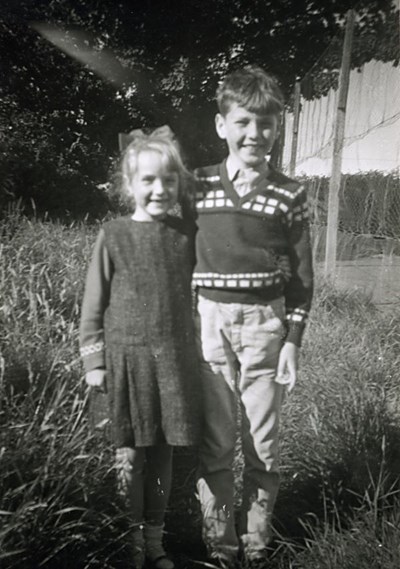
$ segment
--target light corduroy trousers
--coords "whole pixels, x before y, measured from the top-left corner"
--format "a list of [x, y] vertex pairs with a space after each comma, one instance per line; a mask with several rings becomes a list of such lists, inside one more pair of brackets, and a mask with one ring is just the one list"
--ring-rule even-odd
[[[214, 302], [199, 295], [197, 308], [196, 323], [204, 399], [204, 431], [201, 445], [197, 489], [203, 516], [203, 538], [211, 556], [229, 559], [237, 555], [241, 539], [247, 558], [259, 557], [271, 540], [271, 518], [279, 486], [279, 456], [278, 445], [279, 419], [284, 387], [274, 381], [284, 332], [284, 302], [282, 298], [272, 301], [267, 305], [257, 305]], [[234, 480], [233, 465], [239, 424], [238, 409], [241, 417], [240, 428], [244, 461], [243, 474], [243, 489], [241, 514], [237, 531], [234, 516]]]

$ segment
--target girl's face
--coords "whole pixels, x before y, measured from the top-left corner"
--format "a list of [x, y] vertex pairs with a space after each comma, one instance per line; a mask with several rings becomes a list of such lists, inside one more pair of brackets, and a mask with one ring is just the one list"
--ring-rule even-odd
[[179, 176], [177, 172], [171, 170], [164, 162], [160, 153], [152, 150], [144, 150], [137, 156], [137, 163], [136, 172], [129, 190], [135, 201], [136, 207], [132, 218], [138, 221], [153, 221], [164, 218], [167, 213], [176, 203], [178, 198]]

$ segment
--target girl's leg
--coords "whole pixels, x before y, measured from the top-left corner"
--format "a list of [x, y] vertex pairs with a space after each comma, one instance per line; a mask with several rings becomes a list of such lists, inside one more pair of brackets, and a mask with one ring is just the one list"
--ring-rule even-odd
[[135, 569], [142, 569], [145, 559], [145, 551], [143, 530], [144, 520], [144, 478], [145, 456], [145, 448], [140, 448], [136, 449], [128, 447], [123, 447], [116, 450], [116, 460], [115, 464], [116, 468], [119, 494], [126, 501], [132, 521], [132, 531], [131, 536], [133, 551], [133, 559]]
[[158, 526], [163, 524], [166, 510], [170, 494], [172, 475], [172, 447], [166, 444], [161, 444], [146, 448], [146, 472], [144, 484], [144, 491], [145, 499], [144, 514], [145, 520], [148, 524]]
[[115, 465], [117, 473], [118, 491], [122, 498], [126, 500], [132, 522], [135, 525], [140, 525], [144, 523], [144, 480], [145, 452], [145, 448], [137, 448], [123, 447], [116, 450], [116, 463]]
[[146, 555], [156, 569], [173, 569], [174, 565], [167, 557], [162, 544], [164, 521], [165, 514], [170, 494], [172, 475], [172, 449], [169, 445], [164, 444], [146, 448], [146, 473], [144, 486], [145, 490], [144, 504], [145, 518], [144, 535], [145, 541]]

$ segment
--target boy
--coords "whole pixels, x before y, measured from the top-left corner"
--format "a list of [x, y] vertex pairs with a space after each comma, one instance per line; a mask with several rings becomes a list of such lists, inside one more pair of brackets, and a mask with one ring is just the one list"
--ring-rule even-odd
[[[193, 275], [198, 294], [197, 324], [205, 405], [205, 419], [197, 487], [203, 515], [203, 538], [210, 554], [222, 566], [234, 566], [240, 545], [249, 566], [263, 567], [271, 537], [271, 518], [279, 484], [278, 428], [280, 411], [285, 385], [291, 390], [296, 380], [298, 352], [312, 297], [313, 277], [305, 190], [299, 183], [284, 176], [269, 165], [266, 159], [277, 137], [283, 102], [282, 94], [274, 79], [258, 67], [246, 67], [227, 76], [217, 91], [216, 131], [227, 142], [229, 155], [221, 164], [199, 169], [196, 173], [199, 185], [196, 195], [198, 230], [196, 244], [197, 264]], [[242, 446], [244, 457], [242, 513], [237, 537], [234, 520], [234, 485], [232, 468], [235, 447], [237, 397], [240, 397]]]

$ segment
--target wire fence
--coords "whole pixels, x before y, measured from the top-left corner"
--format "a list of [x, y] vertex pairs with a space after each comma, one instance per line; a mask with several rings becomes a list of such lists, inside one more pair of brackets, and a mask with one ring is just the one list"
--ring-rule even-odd
[[[341, 167], [341, 179], [338, 199], [337, 248], [335, 266], [331, 272], [340, 284], [358, 286], [371, 293], [377, 302], [400, 302], [400, 70], [398, 59], [387, 61], [371, 60], [354, 68], [354, 60], [363, 49], [365, 38], [355, 36], [353, 46], [354, 56], [349, 78]], [[296, 129], [296, 118], [293, 112], [285, 113], [285, 136], [282, 155], [283, 169], [306, 181], [309, 193], [314, 259], [317, 270], [323, 267], [326, 256], [329, 186], [332, 169], [336, 113], [338, 101], [338, 81], [344, 36], [334, 38], [318, 61], [300, 81], [300, 112]], [[294, 135], [296, 153], [293, 161], [293, 139]]]
[[[400, 99], [399, 95], [400, 83], [400, 67], [392, 62], [369, 61], [359, 69], [353, 69], [350, 74], [342, 163], [342, 173], [352, 173], [374, 171], [390, 172], [398, 170], [400, 159]], [[331, 170], [334, 135], [335, 112], [337, 104], [337, 89], [331, 88], [325, 95], [311, 99], [306, 98], [311, 82], [307, 76], [301, 83], [301, 108], [296, 160], [296, 175], [317, 176], [330, 175]], [[285, 113], [285, 142], [283, 156], [283, 165], [289, 166], [293, 132], [293, 113]]]
[[[344, 261], [354, 260], [375, 255], [400, 255], [400, 190], [399, 179], [390, 174], [384, 174], [377, 171], [364, 174], [346, 174], [342, 176], [339, 198], [338, 249], [337, 261]], [[328, 212], [329, 179], [325, 177], [312, 177], [307, 180], [311, 219], [314, 238], [314, 258], [317, 263], [325, 260], [325, 242]]]

